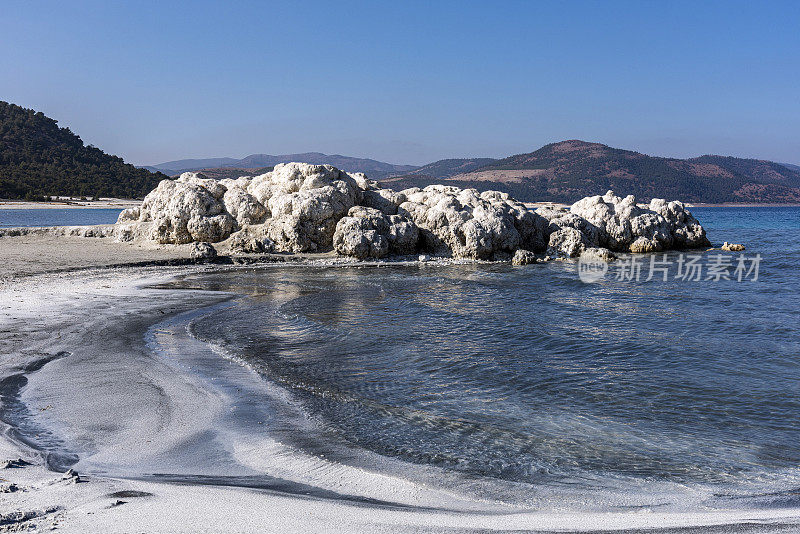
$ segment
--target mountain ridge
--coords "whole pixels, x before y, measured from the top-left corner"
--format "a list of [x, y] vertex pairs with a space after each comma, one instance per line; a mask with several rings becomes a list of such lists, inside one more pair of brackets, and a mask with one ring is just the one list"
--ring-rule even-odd
[[[659, 197], [675, 198], [691, 202], [717, 203], [734, 202], [800, 203], [800, 172], [785, 165], [765, 160], [709, 155], [686, 159], [657, 157], [596, 143], [573, 139], [546, 145], [533, 152], [513, 155], [463, 173], [428, 175], [416, 172], [381, 180], [388, 187], [399, 189], [442, 183], [482, 190], [497, 189], [504, 191], [523, 201], [547, 201], [572, 202], [585, 196], [603, 194], [608, 188], [644, 199]], [[437, 168], [436, 162], [425, 167]]]
[[302, 153], [278, 155], [262, 154], [252, 154], [239, 159], [231, 158], [206, 158], [177, 160], [149, 166], [142, 168], [155, 169], [173, 175], [206, 169], [219, 168], [236, 168], [249, 169], [267, 167], [272, 167], [280, 163], [286, 163], [294, 161], [313, 164], [328, 164], [349, 172], [363, 172], [371, 177], [380, 178], [394, 174], [414, 171], [418, 166], [392, 164], [368, 158], [360, 158], [334, 154], [330, 155], [319, 152]]

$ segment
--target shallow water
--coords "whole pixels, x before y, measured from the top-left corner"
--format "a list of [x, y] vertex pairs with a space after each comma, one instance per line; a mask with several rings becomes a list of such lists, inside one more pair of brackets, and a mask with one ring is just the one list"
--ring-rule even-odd
[[[252, 365], [265, 379], [286, 389], [314, 424], [311, 434], [287, 421], [272, 421], [271, 428], [279, 439], [357, 464], [360, 452], [440, 470], [469, 482], [491, 497], [522, 502], [534, 494], [554, 506], [568, 492], [588, 507], [656, 505], [717, 506], [797, 506], [800, 483], [800, 240], [800, 208], [694, 208], [713, 242], [732, 241], [746, 244], [745, 260], [761, 254], [758, 279], [689, 281], [673, 278], [679, 254], [655, 255], [673, 266], [666, 283], [659, 274], [648, 281], [616, 280], [617, 264], [599, 283], [581, 283], [574, 263], [558, 262], [515, 268], [505, 264], [442, 265], [438, 264], [236, 270], [189, 276], [171, 286], [233, 291], [247, 297], [192, 321], [189, 329], [196, 338], [219, 347]], [[704, 264], [715, 261], [718, 251], [700, 253]], [[734, 269], [740, 254], [726, 253]]]
[[119, 215], [122, 210], [118, 209], [96, 208], [48, 209], [0, 209], [0, 228], [17, 227], [78, 226], [87, 225], [112, 224], [116, 222]]

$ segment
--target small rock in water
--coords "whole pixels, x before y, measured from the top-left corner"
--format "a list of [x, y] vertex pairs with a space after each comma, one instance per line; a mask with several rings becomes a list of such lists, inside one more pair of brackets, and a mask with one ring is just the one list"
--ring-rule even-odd
[[209, 260], [216, 258], [217, 254], [216, 250], [210, 243], [206, 242], [196, 242], [192, 244], [190, 250], [190, 256], [192, 259]]
[[581, 259], [587, 260], [585, 259], [597, 260], [609, 263], [616, 259], [616, 255], [609, 250], [605, 248], [599, 247], [592, 247], [584, 250], [584, 251], [581, 255]]
[[744, 251], [746, 247], [742, 244], [738, 244], [725, 242], [724, 243], [721, 248], [722, 250], [727, 251], [737, 252], [738, 251]]
[[530, 251], [522, 249], [518, 249], [514, 254], [512, 261], [512, 265], [526, 265], [536, 263], [539, 261], [535, 254]]

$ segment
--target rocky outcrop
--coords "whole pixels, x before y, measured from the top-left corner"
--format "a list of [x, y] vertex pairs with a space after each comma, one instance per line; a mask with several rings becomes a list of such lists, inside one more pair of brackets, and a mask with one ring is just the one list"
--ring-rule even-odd
[[632, 195], [622, 198], [615, 195], [611, 190], [604, 195], [584, 198], [571, 206], [570, 212], [589, 222], [599, 230], [599, 244], [612, 250], [630, 252], [654, 252], [674, 248], [688, 248], [709, 245], [704, 230], [697, 220], [686, 210], [681, 202], [676, 201], [668, 202], [662, 199], [653, 199], [648, 206], [637, 205]]
[[275, 245], [273, 241], [264, 235], [263, 230], [254, 229], [249, 227], [232, 235], [229, 244], [231, 253], [236, 254], [260, 254], [275, 252]]
[[615, 254], [609, 250], [605, 248], [596, 247], [592, 247], [584, 250], [580, 255], [582, 260], [591, 260], [602, 261], [608, 263], [616, 260], [617, 258]]
[[381, 258], [390, 254], [399, 255], [408, 255], [417, 251], [419, 240], [419, 229], [414, 223], [400, 215], [387, 215], [378, 209], [367, 207], [357, 206], [350, 209], [347, 216], [339, 220], [333, 238], [334, 248], [339, 254], [356, 257], [360, 259], [371, 258]]
[[312, 165], [296, 163], [275, 166], [274, 171], [253, 178], [247, 190], [262, 204], [268, 207], [271, 219], [266, 222], [268, 236], [275, 244], [277, 250], [288, 252], [324, 251], [332, 249], [334, 232], [337, 223], [349, 210], [361, 200], [362, 191], [353, 176], [327, 165]]
[[424, 252], [442, 256], [484, 260], [508, 259], [515, 255], [517, 263], [536, 259], [536, 253], [560, 257], [576, 257], [589, 250], [605, 258], [614, 258], [610, 251], [647, 252], [708, 245], [704, 229], [681, 203], [655, 199], [647, 205], [637, 204], [632, 196], [621, 198], [611, 193], [579, 200], [568, 209], [553, 207], [529, 208], [503, 193], [439, 185], [396, 191], [382, 188], [362, 174], [350, 174], [326, 165], [292, 163], [277, 165], [273, 171], [257, 176], [214, 180], [197, 173], [185, 173], [176, 180], [163, 180], [144, 200], [140, 207], [122, 211], [113, 233], [120, 242], [145, 238], [161, 243], [216, 243], [227, 239], [232, 253], [253, 254], [272, 252], [323, 252], [333, 250], [342, 255], [365, 259]]
[[277, 250], [296, 252], [330, 250], [336, 224], [349, 208], [360, 202], [362, 191], [354, 177], [330, 166], [290, 163], [278, 165], [270, 172], [256, 177], [242, 177], [236, 180], [216, 180], [205, 178], [201, 173], [185, 173], [176, 180], [164, 180], [147, 196], [138, 210], [127, 210], [121, 214], [118, 223], [150, 223], [150, 239], [162, 243], [188, 243], [196, 241], [219, 242], [245, 227], [266, 224], [265, 233], [274, 243]]
[[[147, 195], [138, 211], [138, 222], [153, 222], [150, 226], [150, 239], [162, 243], [189, 243], [197, 241], [219, 241], [228, 237], [235, 227], [235, 220], [225, 211], [222, 199], [226, 188], [214, 180], [205, 179], [197, 173], [185, 173], [176, 180], [162, 180], [156, 188]], [[136, 210], [126, 210], [120, 216], [118, 223], [133, 222], [137, 214]]]
[[423, 189], [409, 189], [401, 192], [407, 199], [398, 207], [398, 213], [412, 221], [420, 228], [425, 247], [435, 254], [452, 256], [458, 258], [493, 259], [502, 254], [512, 255], [519, 247], [542, 249], [545, 222], [541, 217], [510, 198], [507, 194], [493, 191], [481, 193], [474, 189], [461, 189], [450, 186], [431, 185]]
[[217, 251], [210, 243], [206, 242], [196, 242], [192, 244], [190, 250], [190, 256], [192, 259], [205, 260], [211, 260], [217, 257]]
[[245, 188], [235, 184], [231, 184], [227, 189], [223, 196], [223, 202], [225, 209], [237, 223], [241, 227], [246, 225], [263, 223], [269, 214], [269, 210], [252, 195], [247, 192]]
[[565, 208], [551, 207], [541, 207], [536, 209], [536, 213], [546, 220], [547, 224], [544, 233], [546, 237], [547, 254], [558, 257], [577, 257], [586, 247], [599, 247], [601, 241], [599, 229], [588, 221], [572, 213]]
[[539, 260], [534, 252], [527, 250], [522, 249], [518, 249], [514, 254], [512, 258], [512, 265], [518, 266], [527, 265], [539, 262]]
[[550, 234], [548, 242], [547, 254], [556, 257], [574, 257], [578, 256], [587, 248], [591, 247], [592, 243], [588, 242], [583, 233], [572, 227], [563, 227]]
[[735, 252], [744, 251], [746, 247], [742, 244], [728, 243], [727, 241], [722, 245], [721, 250], [726, 251], [731, 251]]

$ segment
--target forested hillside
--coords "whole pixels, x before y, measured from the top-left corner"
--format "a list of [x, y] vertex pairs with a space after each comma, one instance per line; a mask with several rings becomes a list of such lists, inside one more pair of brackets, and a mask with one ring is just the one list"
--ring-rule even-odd
[[165, 175], [138, 168], [124, 162], [121, 158], [107, 154], [92, 145], [85, 146], [82, 140], [67, 128], [58, 126], [57, 122], [41, 113], [12, 104], [0, 101], [0, 198], [18, 198], [36, 199], [49, 196], [64, 196], [141, 198], [158, 184]]

